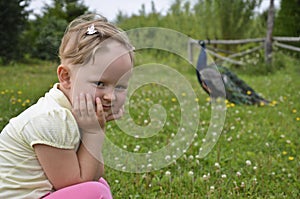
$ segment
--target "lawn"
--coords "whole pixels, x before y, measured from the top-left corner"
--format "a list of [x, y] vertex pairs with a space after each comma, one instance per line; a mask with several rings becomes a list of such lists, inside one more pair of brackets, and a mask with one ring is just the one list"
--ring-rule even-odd
[[[299, 157], [300, 143], [300, 77], [300, 61], [283, 56], [285, 65], [276, 72], [266, 75], [248, 75], [244, 72], [239, 76], [256, 90], [272, 101], [276, 102], [276, 106], [247, 106], [227, 104], [226, 118], [221, 135], [214, 147], [206, 157], [202, 158], [199, 154], [206, 141], [205, 137], [211, 118], [211, 104], [205, 93], [201, 90], [196, 78], [194, 69], [186, 63], [176, 64], [169, 64], [174, 70], [179, 72], [188, 81], [196, 95], [193, 100], [198, 106], [182, 112], [181, 103], [190, 97], [189, 92], [181, 91], [177, 94], [161, 84], [153, 83], [142, 86], [132, 93], [129, 99], [129, 108], [127, 113], [131, 118], [132, 128], [139, 126], [142, 130], [155, 120], [147, 113], [153, 111], [162, 111], [161, 115], [165, 120], [162, 124], [158, 122], [161, 127], [154, 135], [142, 138], [124, 133], [119, 127], [117, 122], [112, 122], [107, 125], [107, 136], [110, 141], [120, 148], [128, 152], [150, 154], [158, 150], [174, 140], [175, 135], [183, 131], [189, 135], [189, 127], [181, 128], [180, 121], [185, 119], [181, 115], [192, 114], [194, 119], [188, 122], [190, 126], [200, 124], [193, 133], [194, 139], [181, 151], [180, 156], [165, 154], [162, 159], [172, 160], [170, 165], [160, 168], [151, 168], [156, 163], [149, 158], [144, 165], [150, 172], [135, 173], [121, 171], [128, 171], [127, 165], [121, 160], [118, 168], [112, 168], [106, 165], [106, 173], [105, 177], [110, 184], [112, 192], [115, 198], [298, 198], [300, 194], [300, 161]], [[1, 78], [0, 87], [0, 130], [4, 127], [10, 118], [16, 115], [36, 101], [41, 96], [57, 81], [55, 63], [30, 64], [32, 65], [16, 64], [12, 66], [0, 66], [0, 73]], [[106, 156], [110, 159], [118, 160], [122, 155], [118, 156], [110, 151], [105, 151]], [[134, 159], [128, 159], [128, 165], [141, 164]], [[138, 63], [142, 63], [141, 57], [137, 56]]]

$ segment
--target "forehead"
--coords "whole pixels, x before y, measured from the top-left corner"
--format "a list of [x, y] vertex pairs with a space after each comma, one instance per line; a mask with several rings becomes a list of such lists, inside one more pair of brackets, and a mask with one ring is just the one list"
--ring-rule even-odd
[[131, 56], [130, 55], [130, 51], [127, 49], [120, 43], [116, 41], [109, 41], [111, 42], [106, 42], [99, 48], [97, 50], [94, 55], [94, 58], [87, 63], [86, 65], [82, 66], [84, 68], [88, 70], [89, 70], [89, 75], [91, 78], [95, 78], [99, 79], [108, 78], [112, 79], [113, 78], [120, 78], [126, 74], [130, 73], [133, 65]]

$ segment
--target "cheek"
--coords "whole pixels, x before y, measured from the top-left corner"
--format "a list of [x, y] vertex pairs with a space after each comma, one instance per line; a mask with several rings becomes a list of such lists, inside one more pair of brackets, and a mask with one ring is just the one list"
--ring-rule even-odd
[[126, 94], [128, 93], [125, 92], [123, 93], [116, 94], [117, 99], [117, 103], [115, 105], [115, 109], [119, 110], [124, 104], [126, 99]]

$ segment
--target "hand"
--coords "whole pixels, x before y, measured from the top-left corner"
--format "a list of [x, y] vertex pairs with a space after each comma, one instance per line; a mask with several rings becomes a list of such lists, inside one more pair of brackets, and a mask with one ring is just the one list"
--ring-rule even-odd
[[94, 103], [90, 94], [83, 94], [81, 93], [79, 97], [77, 96], [73, 103], [73, 107], [72, 112], [77, 122], [79, 127], [83, 132], [90, 133], [98, 133], [102, 131], [104, 131], [106, 122], [102, 105], [100, 98], [96, 98], [96, 107], [94, 107]]
[[107, 122], [110, 121], [119, 119], [123, 116], [124, 112], [124, 106], [122, 106], [117, 113], [111, 113], [105, 116]]

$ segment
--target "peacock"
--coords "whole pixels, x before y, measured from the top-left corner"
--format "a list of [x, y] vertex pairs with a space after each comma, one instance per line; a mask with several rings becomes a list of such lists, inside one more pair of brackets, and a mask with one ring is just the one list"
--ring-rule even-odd
[[226, 98], [230, 102], [236, 104], [259, 105], [264, 105], [269, 104], [269, 101], [265, 99], [261, 96], [252, 88], [241, 79], [234, 73], [224, 66], [212, 64], [207, 66], [207, 57], [205, 47], [205, 42], [200, 40], [199, 44], [202, 48], [199, 55], [197, 63], [197, 68], [196, 72], [199, 83], [206, 93], [210, 95], [210, 97], [214, 99], [219, 98]]

